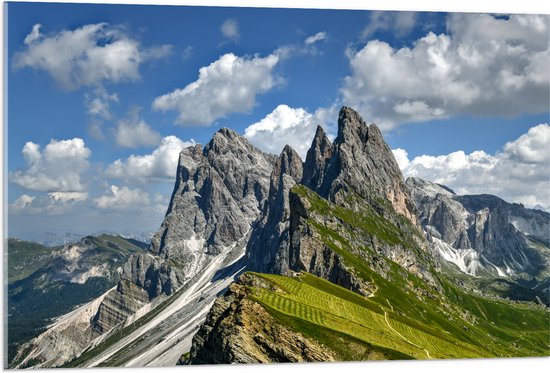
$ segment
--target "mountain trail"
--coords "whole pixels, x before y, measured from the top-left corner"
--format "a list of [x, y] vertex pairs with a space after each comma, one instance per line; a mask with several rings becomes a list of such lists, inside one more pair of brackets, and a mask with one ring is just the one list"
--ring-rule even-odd
[[[391, 330], [408, 343], [420, 349], [422, 349], [426, 352], [428, 359], [433, 359], [430, 354], [428, 350], [423, 348], [420, 346], [412, 342], [404, 336], [391, 326], [388, 320], [387, 312], [384, 309], [384, 315], [385, 321], [387, 325]], [[390, 300], [387, 300], [388, 304], [389, 304], [393, 312], [393, 307], [389, 301]]]

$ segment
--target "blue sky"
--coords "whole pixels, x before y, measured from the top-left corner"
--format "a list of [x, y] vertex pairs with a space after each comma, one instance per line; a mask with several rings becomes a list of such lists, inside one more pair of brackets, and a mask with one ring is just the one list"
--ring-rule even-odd
[[367, 122], [379, 123], [406, 177], [419, 176], [449, 185], [460, 193], [493, 193], [513, 202], [550, 209], [548, 186], [550, 157], [549, 100], [549, 16], [536, 16], [358, 11], [79, 4], [9, 3], [7, 8], [8, 156], [8, 235], [31, 239], [41, 232], [71, 232], [84, 234], [105, 231], [135, 234], [158, 229], [173, 186], [178, 150], [195, 142], [205, 144], [219, 127], [232, 127], [265, 151], [278, 153], [287, 142], [304, 155], [318, 123], [334, 136], [338, 108], [346, 104], [358, 110]]

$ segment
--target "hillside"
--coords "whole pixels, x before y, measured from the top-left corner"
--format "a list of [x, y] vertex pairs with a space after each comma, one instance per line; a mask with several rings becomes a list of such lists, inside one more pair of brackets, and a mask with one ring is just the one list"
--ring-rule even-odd
[[64, 247], [46, 247], [35, 243], [13, 239], [8, 239], [8, 332], [9, 360], [14, 357], [19, 344], [35, 337], [51, 323], [53, 319], [70, 311], [77, 306], [97, 297], [115, 285], [119, 281], [118, 269], [130, 254], [143, 251], [143, 244], [127, 240], [117, 236], [101, 235], [97, 237], [88, 236], [76, 243], [69, 244]]

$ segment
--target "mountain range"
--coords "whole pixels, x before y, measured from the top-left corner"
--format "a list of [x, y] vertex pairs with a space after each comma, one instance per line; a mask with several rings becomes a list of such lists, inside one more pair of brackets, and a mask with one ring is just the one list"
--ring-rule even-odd
[[405, 181], [391, 152], [376, 124], [368, 124], [351, 108], [344, 107], [339, 111], [337, 136], [332, 143], [320, 126], [304, 161], [289, 145], [277, 156], [263, 153], [231, 129], [220, 129], [208, 144], [188, 147], [180, 153], [175, 185], [164, 221], [146, 251], [133, 251], [121, 267], [118, 285], [54, 322], [45, 332], [21, 346], [10, 367], [166, 366], [178, 364], [237, 363], [527, 356], [548, 355], [548, 322], [549, 214], [507, 203], [495, 196], [459, 196], [447, 187], [412, 177]]

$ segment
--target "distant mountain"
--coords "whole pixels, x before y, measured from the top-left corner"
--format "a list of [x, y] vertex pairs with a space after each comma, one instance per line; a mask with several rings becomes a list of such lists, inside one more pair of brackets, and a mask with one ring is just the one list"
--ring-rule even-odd
[[[539, 210], [529, 209], [519, 204], [511, 204], [493, 195], [457, 195], [447, 187], [417, 178], [408, 178], [407, 182], [419, 211], [419, 218], [436, 256], [463, 272], [478, 278], [499, 279], [496, 283], [501, 288], [519, 288], [497, 291], [500, 295], [527, 300], [535, 300], [537, 296], [545, 303], [550, 305], [549, 289], [541, 284], [547, 283], [550, 275], [550, 214]], [[491, 288], [487, 283], [480, 283], [485, 288]], [[540, 290], [534, 292], [535, 287]]]
[[78, 242], [55, 247], [47, 247], [36, 243], [8, 238], [8, 341], [10, 352], [10, 359], [14, 357], [17, 345], [37, 335], [55, 318], [68, 312], [76, 306], [97, 297], [118, 282], [123, 264], [130, 254], [143, 251], [143, 243], [138, 244], [117, 236], [101, 235], [97, 237], [87, 236]]
[[[181, 151], [175, 186], [166, 215], [147, 252], [130, 255], [123, 266], [117, 286], [53, 323], [48, 330], [21, 348], [15, 366], [56, 367], [163, 366], [181, 364], [367, 360], [372, 359], [416, 359], [547, 355], [549, 334], [547, 309], [534, 302], [519, 302], [488, 297], [469, 283], [461, 283], [457, 273], [472, 278], [455, 267], [455, 274], [442, 270], [441, 257], [435, 255], [433, 235], [425, 235], [426, 223], [417, 208], [417, 195], [410, 191], [389, 148], [376, 124], [367, 125], [355, 111], [343, 106], [338, 116], [338, 135], [333, 143], [319, 127], [304, 163], [289, 145], [276, 158], [253, 147], [245, 138], [228, 129], [220, 129], [206, 146], [191, 146]], [[507, 242], [509, 251], [501, 260], [509, 266], [512, 258], [521, 264], [515, 252], [524, 252], [522, 237], [509, 227], [507, 233], [517, 241]], [[489, 249], [491, 262], [498, 266], [496, 246], [481, 233], [480, 240]], [[445, 212], [432, 225], [462, 218]], [[475, 211], [474, 202], [463, 202], [465, 211]], [[533, 261], [529, 261], [532, 274], [540, 270]], [[498, 228], [490, 225], [489, 233]]]
[[64, 245], [66, 243], [68, 243], [80, 241], [81, 238], [85, 236], [85, 235], [74, 233], [60, 233], [48, 232], [44, 232], [38, 235], [30, 238], [33, 240], [31, 241], [48, 247], [52, 247]]

